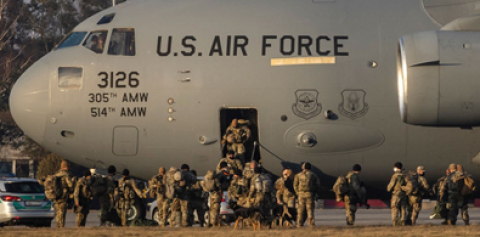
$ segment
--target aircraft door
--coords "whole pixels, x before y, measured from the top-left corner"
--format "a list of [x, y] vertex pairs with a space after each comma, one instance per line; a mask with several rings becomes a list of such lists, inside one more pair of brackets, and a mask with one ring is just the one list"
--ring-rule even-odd
[[227, 151], [231, 150], [235, 152], [236, 157], [246, 163], [252, 160], [260, 161], [260, 153], [258, 147], [253, 144], [259, 141], [258, 126], [258, 114], [256, 108], [222, 108], [220, 112], [220, 120], [222, 143], [222, 156], [225, 157]]

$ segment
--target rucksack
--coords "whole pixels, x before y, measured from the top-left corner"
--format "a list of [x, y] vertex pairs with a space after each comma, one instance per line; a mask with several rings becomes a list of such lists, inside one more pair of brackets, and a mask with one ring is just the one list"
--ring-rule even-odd
[[123, 180], [123, 182], [119, 183], [118, 191], [118, 195], [120, 199], [131, 200], [135, 198], [135, 191], [134, 191], [132, 186], [131, 186], [130, 182], [136, 182], [132, 179], [130, 180]]
[[417, 174], [411, 171], [407, 175], [406, 174], [404, 179], [406, 184], [406, 195], [409, 196], [413, 195], [414, 196], [418, 194], [419, 193], [418, 176]]
[[447, 177], [447, 187], [449, 192], [461, 192], [459, 185], [459, 180], [465, 179], [464, 178], [463, 176], [456, 173], [456, 172], [451, 174]]
[[166, 181], [165, 186], [165, 195], [168, 199], [172, 199], [175, 198], [175, 181], [174, 176], [177, 170], [175, 168], [171, 168], [166, 174], [165, 181]]
[[315, 190], [311, 190], [311, 176], [312, 176], [311, 172], [303, 172], [299, 174], [297, 175], [299, 175], [298, 180], [299, 178], [299, 185], [298, 190], [301, 192], [312, 192]]
[[149, 184], [151, 188], [150, 195], [150, 197], [154, 198], [156, 197], [158, 193], [162, 193], [164, 192], [163, 181], [163, 176], [159, 175], [155, 175], [149, 182]]
[[254, 181], [255, 191], [258, 192], [263, 193], [267, 193], [272, 191], [272, 186], [271, 181], [269, 178], [262, 174], [260, 174], [256, 176]]
[[211, 192], [216, 191], [215, 181], [214, 177], [214, 173], [212, 170], [208, 170], [206, 176], [204, 177], [203, 184], [203, 191], [206, 192]]
[[93, 181], [91, 187], [90, 186], [91, 193], [93, 197], [96, 197], [104, 195], [107, 191], [108, 187], [108, 179], [109, 178], [98, 175], [99, 176], [92, 176]]
[[348, 194], [350, 191], [349, 183], [345, 175], [340, 175], [337, 179], [333, 187], [333, 192], [335, 193], [337, 202], [340, 202], [344, 201], [344, 195]]
[[61, 199], [65, 197], [64, 192], [64, 190], [62, 184], [62, 177], [59, 177], [55, 175], [48, 175], [44, 183], [45, 188], [45, 192], [46, 198], [50, 199], [51, 200]]
[[464, 185], [462, 189], [461, 194], [462, 196], [466, 196], [472, 194], [474, 191], [475, 193], [476, 187], [473, 178], [469, 175], [468, 174], [464, 176]]

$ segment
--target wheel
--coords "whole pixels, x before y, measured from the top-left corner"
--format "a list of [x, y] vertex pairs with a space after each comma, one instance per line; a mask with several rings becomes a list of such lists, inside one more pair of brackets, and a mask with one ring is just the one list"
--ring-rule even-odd
[[210, 226], [210, 214], [209, 210], [206, 210], [205, 212], [204, 219], [205, 217], [205, 221], [204, 226], [206, 227]]
[[157, 221], [155, 222], [159, 223], [159, 213], [158, 208], [155, 208], [153, 211], [152, 216], [152, 220]]
[[146, 214], [146, 210], [144, 206], [143, 201], [140, 199], [136, 199], [134, 205], [129, 206], [131, 207], [127, 210], [127, 219], [128, 221], [135, 220], [140, 220], [145, 219]]

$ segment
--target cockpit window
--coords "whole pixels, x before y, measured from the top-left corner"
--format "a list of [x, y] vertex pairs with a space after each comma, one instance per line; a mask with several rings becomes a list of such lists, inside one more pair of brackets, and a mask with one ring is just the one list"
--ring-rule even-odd
[[107, 24], [111, 22], [113, 19], [115, 15], [115, 13], [110, 13], [112, 14], [108, 14], [102, 17], [97, 23], [97, 25], [103, 24]]
[[135, 32], [133, 28], [116, 28], [118, 29], [113, 29], [112, 35], [110, 40], [108, 52], [109, 55], [135, 56], [136, 52], [135, 47]]
[[84, 39], [87, 32], [72, 32], [63, 39], [61, 43], [57, 46], [57, 49], [68, 47], [75, 46], [79, 45], [83, 40]]
[[98, 54], [99, 54], [103, 53], [104, 45], [105, 47], [105, 42], [107, 35], [108, 31], [106, 30], [101, 30], [99, 31], [94, 31], [90, 33], [88, 37], [85, 41], [83, 45], [84, 46], [89, 49]]

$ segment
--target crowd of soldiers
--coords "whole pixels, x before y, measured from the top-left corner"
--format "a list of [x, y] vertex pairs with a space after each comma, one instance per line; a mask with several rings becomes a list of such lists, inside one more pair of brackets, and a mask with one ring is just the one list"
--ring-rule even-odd
[[[200, 226], [221, 226], [220, 209], [222, 200], [226, 192], [232, 209], [245, 208], [254, 208], [261, 212], [267, 223], [281, 225], [283, 216], [288, 215], [298, 228], [306, 222], [310, 227], [315, 225], [314, 211], [317, 194], [321, 190], [319, 178], [311, 170], [312, 166], [309, 162], [302, 164], [302, 171], [294, 175], [292, 169], [284, 168], [281, 175], [274, 184], [270, 176], [257, 161], [248, 162], [244, 168], [243, 163], [235, 157], [235, 152], [228, 151], [225, 158], [221, 159], [216, 170], [208, 170], [203, 180], [197, 178], [197, 173], [185, 163], [178, 169], [172, 166], [168, 170], [160, 166], [158, 174], [149, 181], [150, 196], [157, 198], [158, 220], [160, 226], [176, 226], [176, 218], [181, 219], [180, 225], [186, 227], [193, 225], [193, 213], [196, 211]], [[76, 226], [84, 226], [93, 197], [99, 197], [101, 208], [100, 220], [102, 225], [115, 222], [123, 226], [127, 226], [127, 210], [144, 196], [142, 191], [138, 188], [134, 179], [130, 177], [128, 169], [123, 170], [122, 177], [117, 182], [114, 178], [116, 171], [114, 166], [108, 167], [108, 177], [92, 175], [88, 169], [83, 177], [77, 179], [68, 174], [68, 164], [64, 161], [56, 174], [41, 181], [50, 197], [55, 192], [53, 200], [56, 214], [57, 227], [63, 227], [69, 198], [74, 200], [74, 211], [77, 215]], [[414, 171], [404, 172], [401, 162], [394, 163], [394, 173], [386, 190], [391, 193], [392, 225], [415, 225], [422, 206], [423, 197], [429, 194], [437, 197], [437, 205], [431, 218], [445, 218], [442, 224], [455, 225], [459, 209], [466, 225], [469, 224], [468, 203], [475, 189], [472, 176], [463, 170], [461, 165], [451, 164], [447, 170], [446, 176], [442, 177], [430, 188], [425, 177], [425, 168], [420, 166]], [[365, 188], [360, 179], [361, 166], [356, 163], [346, 176], [341, 176], [346, 181], [342, 184], [347, 188], [334, 188], [334, 192], [342, 197], [336, 201], [343, 201], [345, 205], [347, 225], [354, 225], [358, 205], [368, 207]], [[205, 211], [209, 211], [210, 223], [204, 222]]]
[[[243, 165], [246, 141], [250, 138], [251, 133], [246, 125], [248, 121], [234, 119], [228, 128], [222, 142], [226, 150], [226, 155], [219, 162], [215, 170], [208, 170], [203, 180], [197, 178], [197, 172], [184, 163], [179, 169], [171, 166], [168, 170], [159, 166], [158, 173], [149, 180], [150, 196], [157, 199], [158, 221], [159, 226], [176, 226], [177, 217], [181, 221], [180, 225], [186, 227], [193, 225], [193, 213], [196, 212], [200, 226], [221, 226], [220, 209], [224, 193], [228, 194], [229, 206], [233, 209], [254, 209], [260, 212], [268, 225], [275, 224], [282, 225], [283, 217], [295, 222], [295, 226], [302, 227], [306, 221], [309, 226], [315, 226], [314, 208], [318, 194], [321, 190], [320, 179], [311, 171], [312, 167], [310, 163], [303, 163], [301, 172], [294, 174], [291, 168], [284, 168], [281, 176], [273, 184], [271, 175], [255, 160]], [[113, 223], [124, 226], [128, 225], [128, 210], [137, 202], [142, 202], [143, 193], [137, 186], [128, 169], [123, 170], [122, 177], [118, 181], [114, 179], [116, 172], [115, 166], [108, 166], [108, 177], [94, 175], [88, 170], [79, 180], [69, 175], [67, 162], [62, 162], [60, 171], [39, 181], [45, 186], [46, 196], [54, 201], [57, 227], [63, 227], [69, 198], [74, 200], [74, 211], [77, 215], [76, 226], [84, 226], [93, 197], [99, 197], [101, 210], [100, 219], [102, 225]], [[445, 218], [444, 224], [455, 225], [458, 212], [461, 208], [464, 222], [468, 225], [468, 201], [472, 196], [475, 189], [471, 175], [465, 172], [461, 165], [451, 164], [447, 170], [447, 175], [439, 179], [431, 189], [425, 178], [425, 168], [419, 165], [416, 171], [403, 172], [402, 163], [398, 162], [394, 164], [394, 173], [386, 190], [392, 193], [391, 204], [393, 225], [415, 225], [422, 206], [422, 198], [428, 194], [437, 196], [437, 205], [432, 216], [436, 218]], [[344, 202], [346, 211], [346, 225], [354, 225], [356, 212], [359, 205], [369, 208], [365, 186], [360, 179], [361, 168], [360, 164], [355, 164], [349, 173], [339, 177], [333, 188], [339, 202]], [[204, 216], [208, 209], [210, 221], [206, 224]]]
[[468, 204], [470, 200], [474, 198], [475, 185], [472, 176], [463, 169], [462, 165], [451, 163], [446, 171], [446, 175], [438, 179], [436, 183], [430, 189], [427, 181], [424, 177], [426, 169], [422, 166], [418, 166], [417, 171], [412, 171], [404, 173], [402, 169], [402, 163], [398, 162], [394, 166], [394, 173], [387, 187], [387, 191], [392, 193], [391, 203], [392, 217], [392, 225], [415, 225], [418, 218], [419, 213], [422, 208], [422, 200], [424, 196], [429, 194], [436, 197], [437, 203], [433, 213], [429, 218], [444, 219], [441, 225], [456, 225], [459, 210], [461, 210], [463, 220], [465, 225], [469, 225]]

